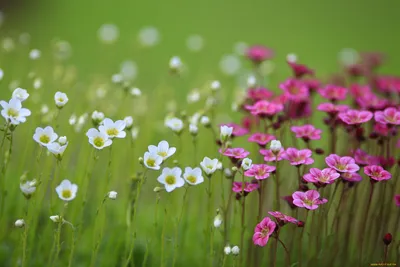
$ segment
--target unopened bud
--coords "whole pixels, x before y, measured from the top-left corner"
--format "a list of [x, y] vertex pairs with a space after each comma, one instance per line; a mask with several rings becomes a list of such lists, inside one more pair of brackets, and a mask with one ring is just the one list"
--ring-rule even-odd
[[391, 244], [392, 240], [392, 235], [389, 233], [385, 234], [385, 235], [383, 239], [384, 244], [387, 246]]
[[21, 228], [25, 226], [25, 221], [23, 219], [19, 219], [15, 221], [15, 226], [19, 228]]

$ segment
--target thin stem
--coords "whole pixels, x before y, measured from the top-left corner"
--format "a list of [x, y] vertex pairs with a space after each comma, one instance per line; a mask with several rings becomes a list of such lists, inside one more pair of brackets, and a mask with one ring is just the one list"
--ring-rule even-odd
[[180, 223], [182, 219], [183, 214], [186, 201], [187, 191], [188, 193], [188, 187], [185, 187], [185, 191], [183, 197], [181, 211], [178, 220], [175, 232], [175, 236], [174, 243], [175, 241], [174, 251], [173, 262], [172, 267], [174, 267], [175, 266], [177, 254], [179, 246], [178, 237]]
[[278, 238], [280, 237], [276, 237], [276, 238], [280, 244], [281, 244], [285, 251], [287, 263], [287, 264], [289, 267], [291, 262], [290, 258], [290, 254], [287, 248], [281, 239]]
[[76, 241], [75, 236], [75, 228], [73, 228], [72, 231], [72, 244], [69, 258], [68, 263], [68, 267], [71, 267], [73, 262], [73, 258], [74, 254]]
[[280, 199], [279, 184], [279, 180], [278, 165], [278, 161], [276, 157], [275, 164], [276, 169], [275, 172], [276, 185], [275, 189], [276, 203], [275, 202], [276, 208], [275, 210], [279, 211], [280, 209]]
[[367, 225], [369, 212], [372, 200], [372, 198], [374, 190], [374, 183], [371, 182], [371, 187], [368, 201], [365, 214], [364, 216], [363, 225], [360, 236], [360, 250], [359, 259], [361, 265], [362, 263], [362, 257], [363, 251], [365, 230], [367, 229]]
[[[241, 208], [242, 206], [241, 215], [241, 229], [240, 244], [240, 248], [243, 252], [244, 250], [244, 242], [245, 224], [245, 201], [244, 190], [245, 186], [244, 179], [244, 172], [242, 175], [242, 185], [241, 204]], [[242, 265], [243, 263], [243, 253], [240, 254], [239, 264]]]
[[55, 254], [53, 266], [55, 266], [55, 264], [54, 264], [58, 259], [61, 249], [61, 229], [63, 224], [64, 216], [66, 212], [66, 207], [67, 209], [68, 204], [66, 201], [63, 206], [63, 208], [61, 214], [59, 215], [60, 217], [60, 222], [58, 222], [58, 226], [56, 238], [56, 254]]
[[383, 263], [386, 263], [387, 262], [388, 250], [388, 245], [385, 245], [384, 248], [384, 258]]
[[273, 248], [273, 265], [271, 266], [275, 267], [276, 266], [277, 254], [277, 250], [279, 235], [279, 229], [276, 234], [275, 243], [274, 241]]

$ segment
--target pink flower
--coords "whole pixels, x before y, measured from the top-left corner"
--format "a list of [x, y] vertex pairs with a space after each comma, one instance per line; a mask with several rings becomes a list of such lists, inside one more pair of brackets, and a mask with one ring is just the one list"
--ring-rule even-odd
[[269, 117], [273, 116], [283, 110], [283, 106], [284, 105], [271, 102], [269, 102], [265, 100], [261, 100], [252, 105], [246, 105], [245, 108], [251, 112], [251, 114], [259, 116], [264, 116]]
[[286, 201], [291, 209], [295, 209], [296, 207], [293, 203], [293, 199], [292, 195], [287, 195], [289, 196], [283, 196], [282, 199]]
[[249, 193], [258, 189], [259, 187], [260, 186], [256, 183], [253, 183], [245, 182], [244, 186], [244, 190], [242, 187], [242, 182], [233, 182], [233, 184], [232, 191], [238, 193], [242, 193], [242, 190], [247, 193]]
[[269, 177], [271, 172], [275, 171], [276, 167], [275, 166], [271, 166], [264, 164], [253, 164], [251, 168], [244, 173], [246, 177], [255, 177], [255, 179], [260, 180], [261, 180], [265, 179]]
[[348, 172], [346, 173], [341, 173], [341, 177], [346, 181], [351, 182], [358, 182], [362, 181], [362, 176], [357, 173], [353, 172], [355, 173]]
[[288, 117], [292, 119], [295, 119], [306, 118], [310, 117], [312, 113], [312, 109], [311, 102], [308, 100], [304, 101], [287, 101], [286, 103], [286, 107], [285, 112]]
[[312, 154], [312, 151], [308, 149], [297, 150], [296, 148], [287, 148], [285, 152], [282, 156], [283, 159], [290, 161], [291, 166], [292, 165], [302, 165], [300, 164], [309, 165], [311, 164], [315, 161], [311, 158]]
[[371, 89], [368, 85], [364, 85], [354, 84], [350, 86], [350, 94], [354, 97], [352, 98], [356, 98], [360, 97], [365, 94], [369, 94], [373, 92], [372, 91]]
[[298, 80], [294, 79], [289, 79], [284, 82], [279, 85], [279, 86], [284, 92], [284, 93], [288, 98], [290, 100], [297, 102], [306, 101], [309, 97], [309, 88], [302, 82]]
[[271, 162], [277, 161], [281, 161], [283, 159], [282, 156], [284, 154], [284, 150], [282, 147], [281, 149], [276, 156], [271, 150], [263, 149], [260, 150], [260, 154], [264, 156], [264, 161]]
[[253, 133], [248, 139], [249, 142], [254, 142], [262, 146], [264, 146], [269, 142], [273, 140], [276, 140], [275, 136], [269, 134], [259, 133]]
[[400, 194], [398, 194], [394, 196], [394, 198], [396, 206], [400, 207]]
[[368, 93], [363, 93], [363, 94], [356, 98], [356, 102], [362, 109], [377, 110], [385, 108], [388, 104], [389, 103], [388, 100], [381, 98], [377, 96], [373, 93], [372, 92]]
[[224, 151], [223, 152], [221, 148], [219, 152], [221, 153], [225, 156], [227, 156], [231, 158], [240, 159], [247, 157], [247, 156], [251, 153], [242, 148], [228, 148]]
[[392, 107], [388, 108], [387, 108], [383, 111], [376, 111], [374, 115], [375, 115], [375, 120], [380, 123], [383, 124], [389, 124], [396, 125], [400, 125], [400, 111], [399, 111]]
[[269, 214], [277, 219], [278, 223], [292, 223], [297, 225], [299, 221], [296, 219], [290, 216], [284, 214], [278, 211], [271, 211], [267, 213]]
[[372, 179], [376, 181], [381, 181], [388, 180], [391, 178], [391, 174], [380, 166], [376, 165], [369, 165], [364, 168], [364, 173]]
[[345, 123], [349, 125], [359, 124], [364, 123], [368, 121], [373, 117], [373, 113], [368, 111], [350, 110], [348, 110], [348, 111], [340, 113], [339, 113], [338, 117]]
[[247, 98], [248, 98], [254, 101], [265, 100], [266, 100], [270, 99], [273, 95], [273, 93], [267, 89], [262, 87], [254, 89], [252, 89], [248, 90], [247, 94]]
[[322, 137], [320, 135], [322, 132], [322, 130], [318, 129], [316, 129], [313, 125], [309, 124], [305, 124], [307, 125], [299, 126], [293, 126], [291, 127], [291, 131], [295, 133], [297, 138], [301, 138], [305, 141], [314, 140], [318, 140]]
[[326, 203], [328, 201], [325, 199], [320, 199], [320, 194], [315, 190], [310, 190], [305, 192], [297, 191], [292, 194], [293, 200], [293, 204], [297, 206], [298, 207], [305, 208], [310, 210], [314, 210], [318, 208], [318, 205]]
[[351, 109], [346, 105], [337, 105], [330, 103], [322, 103], [318, 105], [317, 109], [320, 111], [322, 111], [333, 115], [338, 113], [348, 111], [346, 110]]
[[356, 162], [355, 161], [352, 157], [344, 156], [346, 157], [341, 157], [335, 154], [330, 154], [325, 160], [326, 164], [331, 168], [332, 168], [342, 173], [351, 172], [356, 172], [360, 169], [358, 165], [354, 163]]
[[261, 246], [265, 246], [267, 243], [270, 237], [274, 231], [276, 227], [276, 223], [272, 221], [269, 217], [265, 217], [255, 228], [253, 237], [253, 241], [255, 245]]
[[322, 170], [320, 170], [316, 168], [311, 168], [309, 172], [303, 176], [304, 180], [311, 183], [327, 184], [331, 184], [335, 182], [334, 181], [340, 177], [340, 174], [335, 171], [334, 169], [330, 168], [326, 168]]
[[222, 124], [219, 126], [225, 125], [233, 128], [232, 136], [236, 137], [241, 136], [248, 134], [248, 130], [245, 128], [237, 124], [233, 123], [225, 123], [227, 124]]
[[246, 53], [247, 57], [255, 63], [260, 63], [263, 61], [270, 59], [274, 56], [274, 52], [270, 49], [264, 46], [258, 45], [256, 45], [249, 48]]
[[387, 125], [388, 124], [376, 123], [374, 125], [374, 132], [380, 135], [381, 136], [388, 136], [389, 132], [389, 129]]
[[300, 78], [308, 74], [311, 75], [315, 74], [314, 73], [314, 71], [306, 66], [307, 65], [297, 64], [296, 62], [292, 62], [288, 61], [288, 63], [292, 70], [294, 75], [296, 78]]
[[356, 163], [360, 165], [368, 165], [372, 163], [370, 162], [379, 162], [379, 158], [378, 160], [374, 157], [370, 155], [366, 152], [361, 149], [357, 149], [354, 154], [354, 158]]
[[342, 87], [334, 85], [326, 85], [325, 87], [318, 90], [319, 94], [324, 98], [328, 99], [331, 101], [336, 101], [345, 100], [348, 91], [347, 88]]

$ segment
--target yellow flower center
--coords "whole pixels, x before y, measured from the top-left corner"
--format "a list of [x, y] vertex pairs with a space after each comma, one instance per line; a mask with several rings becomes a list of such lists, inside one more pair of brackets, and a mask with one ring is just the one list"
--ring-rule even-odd
[[155, 167], [156, 163], [155, 165], [155, 159], [151, 158], [148, 158], [146, 162], [149, 167]]
[[211, 165], [206, 165], [207, 168], [211, 170], [212, 168], [213, 170], [213, 166]]
[[97, 147], [103, 147], [104, 145], [104, 139], [100, 137], [95, 137], [93, 141], [93, 144]]
[[169, 185], [174, 185], [176, 183], [176, 179], [175, 176], [171, 175], [170, 175], [165, 178], [165, 182]]
[[189, 176], [185, 179], [188, 179], [186, 180], [192, 183], [196, 183], [197, 179], [195, 176]]
[[114, 136], [118, 135], [119, 131], [115, 128], [111, 128], [107, 130], [107, 135], [110, 136]]
[[48, 144], [50, 141], [50, 137], [46, 135], [41, 135], [39, 139], [41, 143]]
[[267, 228], [262, 229], [262, 233], [261, 231], [263, 237], [266, 237], [269, 233], [269, 229]]
[[10, 108], [9, 108], [7, 112], [7, 115], [11, 117], [18, 117], [19, 113], [17, 110]]
[[311, 200], [305, 199], [304, 202], [306, 205], [311, 206], [313, 205], [313, 201]]
[[61, 194], [63, 198], [69, 199], [70, 197], [71, 199], [72, 194], [71, 190], [67, 189], [65, 190], [63, 190]]
[[339, 170], [345, 170], [346, 166], [345, 168], [345, 165], [341, 164], [337, 164], [336, 168]]
[[163, 151], [159, 152], [157, 154], [162, 157], [163, 157], [163, 158], [167, 156], [167, 152]]
[[64, 100], [65, 99], [61, 98], [56, 99], [59, 101], [57, 102], [64, 102]]

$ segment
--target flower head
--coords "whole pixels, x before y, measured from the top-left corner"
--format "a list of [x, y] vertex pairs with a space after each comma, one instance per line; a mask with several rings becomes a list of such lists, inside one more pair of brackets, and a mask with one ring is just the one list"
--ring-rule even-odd
[[219, 125], [221, 126], [223, 125], [234, 128], [233, 129], [232, 134], [233, 137], [237, 137], [242, 136], [248, 134], [248, 130], [245, 128], [237, 124], [233, 123], [228, 123], [224, 124]]
[[260, 146], [264, 146], [271, 141], [276, 139], [275, 136], [269, 134], [261, 133], [253, 133], [248, 139], [249, 142], [254, 142], [260, 145]]
[[255, 228], [253, 238], [252, 238], [255, 245], [260, 246], [264, 246], [268, 243], [269, 238], [275, 230], [276, 226], [276, 223], [272, 221], [269, 217], [265, 217]]
[[74, 199], [78, 190], [78, 186], [76, 184], [72, 184], [69, 180], [63, 180], [60, 185], [56, 187], [56, 191], [60, 199], [64, 200], [65, 201], [70, 201]]
[[14, 224], [16, 227], [21, 228], [25, 226], [25, 222], [24, 219], [20, 219], [16, 220]]
[[400, 194], [396, 194], [394, 197], [395, 202], [396, 206], [400, 207]]
[[47, 147], [48, 151], [49, 151], [59, 159], [61, 159], [68, 145], [68, 143], [61, 145], [61, 144], [57, 142], [52, 142], [54, 143], [50, 143]]
[[143, 163], [147, 168], [155, 170], [159, 170], [160, 168], [161, 163], [163, 162], [163, 158], [161, 156], [154, 152], [153, 153], [149, 152], [145, 152], [143, 160]]
[[270, 49], [264, 46], [258, 45], [254, 45], [256, 46], [251, 46], [247, 51], [246, 53], [247, 57], [255, 63], [260, 63], [266, 60], [270, 59], [274, 56], [274, 52]]
[[276, 167], [275, 166], [271, 166], [264, 164], [253, 164], [251, 168], [243, 173], [248, 177], [253, 177], [258, 180], [262, 180], [267, 178], [269, 177], [271, 172], [275, 171]]
[[287, 148], [282, 156], [283, 159], [290, 161], [291, 166], [292, 165], [302, 165], [300, 164], [309, 165], [311, 164], [315, 161], [311, 158], [312, 154], [312, 150], [306, 149], [299, 150], [295, 148]]
[[231, 248], [231, 251], [234, 256], [235, 256], [239, 255], [240, 251], [240, 248], [237, 246], [235, 246]]
[[249, 158], [244, 158], [242, 161], [241, 166], [243, 169], [244, 170], [249, 170], [252, 166], [252, 160]]
[[217, 169], [218, 161], [218, 159], [211, 159], [207, 157], [204, 157], [203, 161], [200, 164], [201, 167], [206, 174], [209, 175], [213, 174]]
[[12, 94], [12, 98], [15, 98], [21, 101], [22, 102], [26, 100], [29, 96], [29, 94], [26, 89], [20, 88], [19, 87], [15, 89]]
[[23, 108], [20, 100], [16, 98], [12, 98], [8, 103], [4, 101], [0, 101], [0, 104], [2, 108], [1, 115], [5, 118], [7, 122], [9, 122], [14, 125], [20, 125], [18, 124], [23, 123], [26, 121], [26, 117], [30, 116], [31, 114], [30, 110]]
[[331, 168], [326, 168], [322, 170], [315, 168], [311, 168], [309, 172], [303, 176], [303, 179], [308, 182], [312, 183], [325, 184], [330, 184], [334, 183], [334, 181], [340, 177], [340, 174], [336, 172], [337, 171]]
[[279, 224], [280, 223], [292, 223], [296, 225], [297, 225], [299, 221], [296, 219], [290, 216], [284, 214], [278, 211], [271, 211], [267, 213], [274, 217], [275, 217]]
[[368, 111], [351, 110], [347, 110], [347, 111], [339, 113], [338, 117], [345, 123], [349, 125], [355, 125], [367, 122], [373, 117], [373, 113]]
[[107, 192], [109, 193], [107, 194], [109, 199], [115, 200], [117, 198], [117, 194], [119, 194], [115, 191], [109, 191], [111, 192]]
[[379, 182], [379, 181], [383, 181], [391, 179], [392, 176], [391, 175], [388, 171], [384, 170], [381, 166], [375, 165], [369, 165], [364, 168], [364, 173], [372, 179]]
[[297, 191], [292, 194], [293, 200], [293, 204], [297, 206], [298, 207], [305, 208], [311, 210], [317, 209], [318, 205], [326, 203], [328, 201], [325, 199], [320, 199], [320, 194], [315, 190], [310, 190], [305, 192]]
[[332, 101], [336, 101], [345, 100], [348, 90], [347, 88], [342, 87], [334, 85], [326, 85], [326, 86], [318, 90], [319, 93], [322, 97]]
[[259, 151], [261, 155], [265, 156], [264, 157], [264, 161], [271, 162], [277, 161], [281, 161], [283, 158], [284, 150], [282, 147], [281, 149], [277, 151], [277, 153], [274, 153], [271, 149], [267, 150], [268, 149], [262, 149]]
[[224, 150], [220, 149], [220, 153], [231, 158], [240, 159], [242, 159], [246, 157], [251, 153], [242, 148], [228, 148]]
[[133, 120], [132, 116], [126, 116], [124, 119], [125, 125], [127, 130], [128, 130], [132, 129], [133, 125]]
[[37, 180], [33, 179], [35, 180], [22, 182], [20, 184], [20, 189], [24, 195], [28, 198], [36, 191], [37, 187]]
[[283, 105], [279, 103], [270, 102], [265, 100], [259, 100], [261, 101], [257, 101], [254, 105], [246, 105], [245, 108], [250, 111], [252, 115], [255, 115], [263, 117], [271, 117], [283, 110]]
[[99, 127], [100, 132], [106, 135], [110, 138], [125, 138], [126, 136], [126, 132], [124, 131], [126, 126], [126, 125], [125, 121], [121, 120], [114, 122], [110, 119], [109, 118], [105, 118], [102, 122], [103, 123]]
[[182, 120], [178, 118], [174, 117], [174, 118], [167, 119], [165, 122], [165, 126], [169, 128], [173, 131], [177, 133], [180, 133], [182, 130], [184, 125]]
[[156, 146], [152, 145], [148, 146], [148, 151], [152, 154], [156, 154], [162, 157], [163, 160], [165, 160], [171, 156], [176, 152], [176, 148], [174, 147], [169, 147], [169, 145], [167, 141], [163, 140], [164, 141], [159, 142], [158, 146]]
[[295, 79], [289, 79], [282, 83], [281, 83], [279, 87], [284, 91], [284, 95], [288, 98], [286, 99], [296, 102], [301, 102], [307, 100], [309, 97], [309, 89], [307, 85], [300, 81]]
[[58, 108], [60, 108], [64, 107], [67, 103], [69, 99], [68, 98], [66, 94], [61, 92], [56, 92], [55, 96], [54, 97], [55, 103]]
[[273, 95], [273, 92], [272, 92], [265, 88], [261, 87], [259, 88], [249, 89], [247, 92], [247, 98], [252, 100], [256, 102], [257, 101], [262, 100], [266, 100], [270, 99]]
[[332, 154], [327, 157], [326, 157], [325, 161], [326, 163], [329, 167], [334, 169], [341, 173], [353, 172], [357, 172], [359, 169], [359, 165], [355, 164], [355, 160], [351, 157], [345, 156], [346, 157], [341, 157], [335, 154]]
[[185, 181], [181, 178], [182, 171], [179, 167], [175, 167], [171, 169], [169, 168], [165, 168], [162, 170], [162, 174], [157, 178], [158, 182], [159, 182], [165, 185], [166, 192], [170, 192], [177, 188], [184, 186]]
[[231, 136], [233, 131], [233, 127], [230, 127], [225, 125], [221, 125], [220, 128], [220, 137], [222, 142], [224, 142]]
[[387, 108], [383, 111], [376, 111], [374, 115], [375, 116], [375, 120], [379, 123], [384, 124], [396, 125], [400, 125], [400, 111], [395, 108], [391, 107], [389, 108]]
[[345, 173], [341, 173], [341, 175], [342, 179], [348, 182], [349, 182], [353, 183], [362, 181], [362, 176], [357, 173], [353, 172], [347, 172]]
[[314, 71], [306, 66], [306, 65], [296, 63], [296, 61], [290, 60], [287, 61], [287, 62], [292, 70], [295, 77], [297, 78], [301, 78], [306, 75], [313, 75], [314, 73]]
[[318, 105], [317, 109], [320, 111], [322, 111], [332, 115], [334, 115], [338, 113], [345, 112], [350, 109], [347, 105], [336, 105], [332, 103], [322, 103]]
[[58, 136], [54, 131], [52, 127], [48, 126], [44, 128], [44, 129], [39, 127], [35, 129], [35, 134], [33, 135], [33, 139], [38, 143], [43, 146], [47, 147], [51, 144], [57, 140]]
[[101, 132], [94, 128], [90, 128], [86, 134], [89, 140], [89, 143], [95, 148], [99, 150], [100, 150], [111, 145], [112, 145], [112, 141], [106, 134]]
[[183, 177], [186, 182], [191, 185], [196, 185], [201, 183], [204, 182], [204, 178], [203, 178], [201, 169], [198, 167], [197, 167], [193, 169], [190, 167], [186, 167], [185, 170]]
[[291, 131], [295, 133], [297, 138], [301, 138], [305, 141], [314, 140], [319, 140], [321, 137], [322, 130], [316, 128], [312, 125], [308, 124], [301, 126], [293, 126], [291, 127]]

